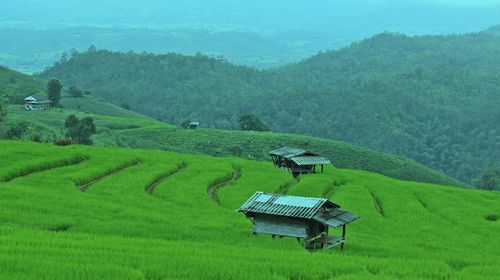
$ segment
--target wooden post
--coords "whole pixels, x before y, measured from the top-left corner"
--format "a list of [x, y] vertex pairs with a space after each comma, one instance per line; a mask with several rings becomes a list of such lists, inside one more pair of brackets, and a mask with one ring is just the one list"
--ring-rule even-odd
[[324, 171], [324, 166], [325, 165], [321, 164], [321, 173], [325, 172]]
[[341, 251], [343, 251], [345, 240], [346, 230], [346, 226], [344, 223], [343, 227], [342, 240], [343, 242], [341, 244]]

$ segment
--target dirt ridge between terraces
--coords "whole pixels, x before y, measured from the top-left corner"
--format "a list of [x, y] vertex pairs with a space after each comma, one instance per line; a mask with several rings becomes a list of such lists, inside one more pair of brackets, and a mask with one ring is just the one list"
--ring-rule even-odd
[[105, 174], [97, 177], [86, 183], [77, 186], [80, 191], [84, 192], [91, 186], [102, 180], [107, 177], [114, 175], [127, 169], [131, 167], [139, 165], [142, 162], [138, 160], [135, 160], [123, 166], [118, 167], [111, 170]]
[[152, 195], [158, 185], [168, 178], [177, 174], [187, 169], [187, 164], [183, 163], [184, 164], [179, 165], [176, 170], [168, 172], [162, 175], [161, 175], [157, 178], [151, 183], [145, 187], [145, 191], [150, 195]]
[[241, 175], [239, 170], [236, 168], [234, 168], [230, 177], [225, 179], [224, 181], [210, 186], [209, 187], [207, 191], [208, 195], [217, 205], [221, 206], [220, 198], [218, 196], [218, 190], [226, 185], [239, 179]]

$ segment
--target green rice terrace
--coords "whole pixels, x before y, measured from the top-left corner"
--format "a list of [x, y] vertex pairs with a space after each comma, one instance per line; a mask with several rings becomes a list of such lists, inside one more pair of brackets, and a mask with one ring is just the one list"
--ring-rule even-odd
[[[323, 174], [304, 175], [295, 180], [288, 172], [273, 167], [271, 162], [260, 162], [231, 157], [221, 158], [148, 150], [74, 146], [63, 147], [19, 141], [0, 141], [0, 279], [177, 279], [181, 278], [216, 279], [376, 279], [426, 278], [439, 279], [497, 279], [500, 274], [500, 243], [497, 236], [500, 231], [500, 193], [396, 180], [377, 174], [328, 166]], [[293, 238], [272, 238], [267, 235], [252, 236], [252, 223], [235, 210], [257, 191], [303, 196], [327, 198], [362, 217], [347, 227], [347, 238], [344, 252], [337, 248], [312, 252], [306, 250]]]

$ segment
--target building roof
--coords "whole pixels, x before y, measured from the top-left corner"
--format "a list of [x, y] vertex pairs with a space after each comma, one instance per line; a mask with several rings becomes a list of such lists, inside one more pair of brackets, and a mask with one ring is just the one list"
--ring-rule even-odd
[[320, 213], [317, 214], [312, 218], [317, 221], [328, 225], [335, 228], [339, 227], [345, 224], [347, 224], [359, 218], [360, 217], [356, 215], [348, 212], [339, 208], [332, 208], [334, 209], [329, 209]]
[[291, 147], [281, 147], [283, 148], [276, 149], [269, 152], [270, 155], [275, 155], [285, 157], [291, 157], [300, 155], [305, 153], [306, 152], [305, 150]]
[[291, 196], [279, 194], [272, 194], [261, 192], [256, 192], [249, 200], [238, 209], [239, 212], [248, 212], [292, 217], [309, 219], [313, 217], [319, 210], [322, 206], [328, 203], [333, 207], [340, 207], [324, 198], [314, 198], [295, 196]]
[[199, 122], [190, 122], [189, 125], [193, 125], [197, 126], [201, 123]]
[[340, 209], [340, 206], [324, 198], [317, 198], [294, 196], [257, 192], [236, 211], [246, 213], [255, 213], [279, 216], [307, 219], [312, 219], [322, 223], [334, 227], [338, 227], [351, 222], [359, 218], [359, 216]]
[[292, 157], [291, 160], [300, 166], [307, 165], [327, 164], [331, 164], [331, 161], [327, 158], [319, 156], [299, 156], [295, 157]]
[[299, 148], [287, 147], [284, 147], [271, 151], [267, 154], [271, 155], [283, 157], [294, 162], [295, 163], [300, 166], [308, 165], [327, 164], [331, 164], [331, 161], [327, 158], [323, 157], [316, 153], [304, 150]]
[[29, 103], [50, 103], [53, 102], [43, 97], [37, 96], [28, 96], [23, 100]]
[[293, 157], [304, 155], [313, 156], [319, 156], [319, 154], [301, 149], [300, 148], [288, 147], [287, 146], [281, 148], [270, 151], [268, 154], [272, 155], [281, 156], [286, 158], [289, 159]]

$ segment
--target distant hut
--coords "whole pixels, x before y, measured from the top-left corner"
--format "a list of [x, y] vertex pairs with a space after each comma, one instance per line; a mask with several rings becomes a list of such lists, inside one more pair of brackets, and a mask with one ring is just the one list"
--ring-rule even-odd
[[191, 122], [188, 124], [188, 128], [191, 129], [197, 129], [199, 127], [200, 123], [201, 122], [193, 122], [195, 121]]
[[[257, 192], [237, 210], [243, 213], [253, 222], [253, 234], [269, 234], [275, 237], [294, 237], [301, 242], [306, 249], [312, 250], [322, 248], [331, 248], [340, 244], [342, 251], [344, 246], [346, 233], [346, 225], [360, 217], [341, 209], [340, 206], [326, 199], [283, 195], [279, 194], [272, 194], [261, 192]], [[342, 236], [328, 236], [329, 227], [337, 228], [342, 227]]]
[[303, 174], [316, 173], [316, 166], [320, 164], [321, 170], [323, 173], [325, 164], [331, 164], [330, 160], [316, 153], [297, 148], [289, 147], [282, 147], [282, 148], [271, 151], [268, 153], [271, 157], [275, 166], [280, 168], [284, 168], [288, 170], [295, 176]]
[[24, 103], [24, 108], [29, 111], [37, 111], [44, 110], [50, 107], [50, 105], [51, 101], [45, 98], [37, 96], [29, 96], [24, 99], [25, 105]]

